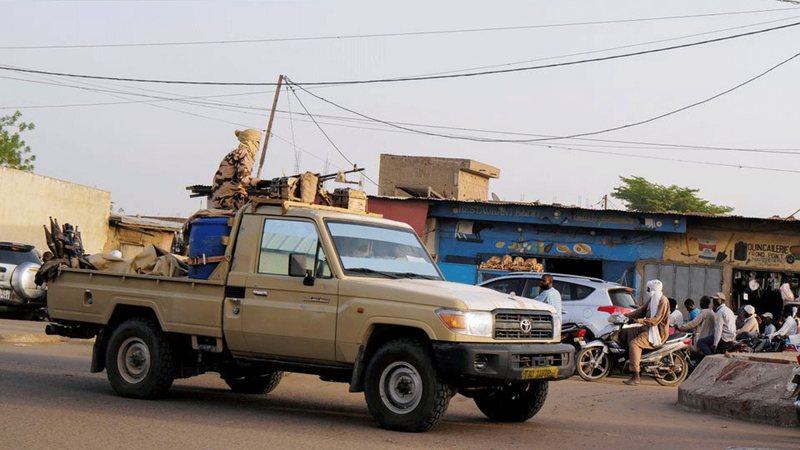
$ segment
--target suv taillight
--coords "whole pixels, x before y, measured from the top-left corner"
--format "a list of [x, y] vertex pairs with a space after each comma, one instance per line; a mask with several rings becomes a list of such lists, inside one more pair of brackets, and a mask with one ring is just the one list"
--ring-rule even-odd
[[601, 306], [596, 309], [601, 312], [605, 312], [609, 314], [619, 313], [622, 314], [626, 314], [630, 312], [631, 310], [627, 308], [618, 307], [614, 306]]

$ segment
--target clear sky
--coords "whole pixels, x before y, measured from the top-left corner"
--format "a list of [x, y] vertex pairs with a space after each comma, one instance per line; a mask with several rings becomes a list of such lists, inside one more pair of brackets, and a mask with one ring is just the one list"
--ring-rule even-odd
[[[800, 22], [800, 7], [772, 0], [570, 1], [204, 1], [0, 1], [0, 66], [66, 73], [147, 79], [234, 82], [275, 82], [281, 73], [298, 83], [403, 77], [485, 67], [512, 68], [600, 57], [693, 42]], [[302, 115], [301, 101], [345, 156], [376, 181], [380, 153], [470, 158], [501, 168], [501, 179], [491, 181], [489, 189], [502, 199], [593, 205], [619, 184], [619, 176], [639, 175], [657, 183], [695, 187], [710, 202], [735, 206], [734, 214], [757, 216], [787, 215], [800, 208], [793, 186], [800, 174], [800, 146], [797, 123], [800, 116], [799, 57], [739, 89], [701, 105], [649, 123], [590, 137], [604, 141], [567, 139], [531, 144], [456, 140], [403, 131], [365, 120], [297, 90], [299, 98], [282, 91], [263, 175], [267, 178], [293, 173], [297, 145], [301, 170], [322, 171], [327, 157], [331, 171], [349, 165], [307, 116]], [[0, 70], [0, 116], [19, 109], [37, 128], [24, 136], [37, 156], [36, 173], [111, 191], [114, 206], [130, 214], [189, 216], [202, 202], [188, 197], [185, 186], [210, 183], [221, 157], [237, 145], [235, 128], [265, 128], [274, 87], [149, 84], [58, 77]], [[524, 135], [570, 136], [642, 121], [712, 97], [752, 78], [800, 51], [799, 26], [727, 41], [620, 59], [504, 74], [396, 83], [346, 85], [311, 89], [316, 95], [368, 116], [424, 131], [498, 139], [531, 139]], [[43, 46], [284, 39], [356, 35], [371, 37], [214, 44], [113, 47], [29, 48]], [[374, 35], [488, 28], [502, 30], [391, 36]], [[776, 11], [653, 20], [625, 20], [764, 10]], [[607, 140], [682, 145], [691, 148], [624, 144]], [[154, 101], [154, 97], [192, 97], [191, 101]], [[782, 152], [718, 150], [709, 147], [778, 151]], [[377, 190], [366, 180], [368, 194]]]

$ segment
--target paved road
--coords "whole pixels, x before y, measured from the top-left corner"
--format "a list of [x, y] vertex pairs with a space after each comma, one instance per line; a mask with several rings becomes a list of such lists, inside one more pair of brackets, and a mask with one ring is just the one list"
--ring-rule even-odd
[[800, 446], [800, 430], [765, 426], [688, 412], [676, 405], [676, 388], [663, 388], [650, 381], [639, 387], [623, 386], [619, 377], [597, 383], [569, 380], [551, 384], [550, 396], [540, 414], [524, 424], [503, 424], [488, 422], [469, 399], [456, 395], [443, 421], [430, 432], [419, 434], [397, 433], [379, 429], [368, 413], [362, 394], [348, 394], [346, 385], [322, 382], [312, 376], [291, 374], [268, 396], [233, 395], [214, 373], [176, 382], [167, 399], [150, 402], [116, 397], [103, 374], [88, 374], [91, 346], [85, 342], [73, 340], [68, 342], [31, 343], [0, 341], [0, 449], [110, 449], [123, 448], [216, 449], [373, 449], [527, 449], [531, 448], [552, 449], [590, 448], [597, 449], [721, 449], [739, 446], [794, 450]]

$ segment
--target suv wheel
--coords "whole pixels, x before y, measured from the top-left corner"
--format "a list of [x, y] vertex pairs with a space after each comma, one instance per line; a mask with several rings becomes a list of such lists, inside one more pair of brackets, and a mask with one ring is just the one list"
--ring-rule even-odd
[[474, 400], [481, 412], [493, 421], [508, 422], [524, 422], [531, 418], [541, 409], [547, 396], [548, 390], [548, 381], [537, 381], [520, 386], [514, 386], [501, 390], [492, 391], [475, 397]]
[[279, 371], [271, 373], [258, 375], [247, 375], [242, 377], [234, 378], [229, 377], [224, 379], [233, 392], [245, 394], [266, 394], [274, 390], [278, 385], [284, 376], [284, 372]]

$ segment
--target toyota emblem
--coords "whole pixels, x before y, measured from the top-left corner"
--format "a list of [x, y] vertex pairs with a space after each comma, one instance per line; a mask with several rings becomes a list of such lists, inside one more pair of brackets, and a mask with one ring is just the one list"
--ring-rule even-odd
[[532, 323], [530, 319], [526, 318], [525, 318], [520, 321], [520, 327], [521, 331], [526, 333], [531, 331], [532, 329]]

